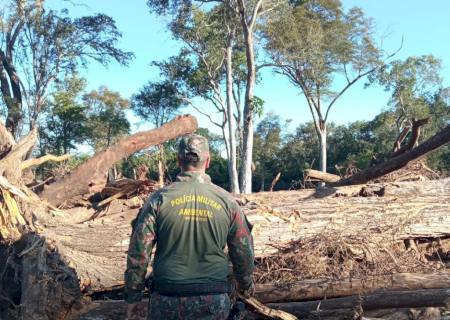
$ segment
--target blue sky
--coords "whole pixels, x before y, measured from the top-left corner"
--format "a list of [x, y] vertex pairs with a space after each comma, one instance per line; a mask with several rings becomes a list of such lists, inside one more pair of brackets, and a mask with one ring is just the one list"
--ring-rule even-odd
[[[148, 81], [158, 79], [158, 72], [149, 65], [151, 61], [164, 59], [177, 53], [181, 45], [172, 39], [166, 28], [167, 19], [150, 14], [144, 0], [78, 0], [85, 5], [72, 6], [69, 2], [58, 0], [49, 0], [48, 4], [52, 7], [68, 6], [73, 15], [93, 14], [99, 12], [107, 14], [114, 18], [123, 35], [119, 45], [122, 49], [135, 52], [136, 57], [127, 68], [112, 63], [108, 68], [93, 63], [81, 74], [87, 78], [89, 90], [104, 85], [128, 98]], [[430, 0], [426, 1], [412, 0], [342, 0], [344, 7], [349, 8], [355, 6], [361, 7], [366, 15], [374, 19], [378, 38], [388, 33], [390, 35], [383, 41], [383, 48], [390, 52], [397, 51], [403, 37], [403, 45], [401, 50], [394, 59], [403, 59], [409, 56], [431, 54], [441, 59], [443, 64], [442, 74], [445, 86], [450, 86], [450, 0]], [[256, 86], [256, 94], [265, 101], [265, 112], [275, 112], [285, 119], [292, 119], [291, 129], [304, 122], [310, 121], [311, 117], [304, 99], [296, 88], [283, 77], [267, 70], [262, 73], [262, 82]], [[371, 119], [386, 107], [389, 94], [379, 87], [363, 88], [364, 80], [349, 90], [332, 109], [329, 120], [338, 123], [346, 123], [350, 121]], [[135, 130], [143, 129], [148, 126], [131, 115], [130, 119]], [[198, 116], [200, 125], [204, 127], [212, 127], [207, 120], [190, 109], [185, 109], [185, 113], [190, 112]]]

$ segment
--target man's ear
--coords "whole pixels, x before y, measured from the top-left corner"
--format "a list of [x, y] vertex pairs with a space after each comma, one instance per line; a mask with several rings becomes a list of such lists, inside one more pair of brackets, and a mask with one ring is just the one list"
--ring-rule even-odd
[[210, 166], [210, 156], [209, 154], [205, 162], [205, 169], [208, 169]]

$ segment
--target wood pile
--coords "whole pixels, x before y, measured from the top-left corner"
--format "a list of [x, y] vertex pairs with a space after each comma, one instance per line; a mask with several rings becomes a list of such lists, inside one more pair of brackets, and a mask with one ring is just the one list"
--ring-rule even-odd
[[[237, 199], [253, 225], [256, 255], [256, 299], [271, 308], [283, 310], [303, 319], [387, 319], [388, 314], [393, 319], [432, 319], [433, 314], [444, 317], [450, 300], [450, 178], [431, 181], [395, 182], [341, 186], [340, 180], [318, 189], [271, 192], [243, 196]], [[132, 136], [92, 158], [80, 169], [52, 185], [39, 198], [20, 182], [21, 161], [37, 137], [33, 131], [17, 144], [9, 142], [0, 161], [0, 319], [123, 319], [123, 301], [83, 303], [83, 299], [108, 295], [112, 292], [120, 296], [132, 221], [143, 203], [143, 198], [155, 188], [154, 181], [120, 180], [106, 187], [106, 172], [115, 161], [139, 149], [196, 130], [196, 122], [191, 116], [174, 120], [165, 127]], [[93, 205], [79, 206], [80, 200], [102, 191], [102, 198]], [[427, 143], [433, 147], [450, 137], [450, 128]], [[262, 318], [254, 312], [264, 307], [252, 300], [248, 318]], [[394, 158], [394, 165], [381, 165], [382, 171], [411, 160]], [[424, 155], [424, 148], [419, 146], [409, 151]], [[283, 319], [284, 313], [271, 313], [273, 318]], [[359, 175], [356, 180], [370, 176], [366, 172]], [[412, 155], [406, 151], [397, 157]]]

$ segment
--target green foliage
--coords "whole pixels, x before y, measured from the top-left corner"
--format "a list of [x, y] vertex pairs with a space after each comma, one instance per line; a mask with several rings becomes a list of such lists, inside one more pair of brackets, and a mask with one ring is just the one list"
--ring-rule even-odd
[[[226, 190], [228, 187], [227, 161], [220, 155], [224, 148], [223, 141], [219, 135], [212, 133], [207, 128], [199, 128], [196, 133], [206, 137], [209, 141], [211, 160], [210, 166], [207, 170], [207, 172], [211, 177], [213, 182]], [[157, 148], [152, 148], [144, 152], [140, 152], [128, 158], [121, 163], [121, 168], [122, 174], [126, 177], [133, 178], [133, 170], [142, 165], [149, 167], [148, 179], [158, 180], [158, 157], [154, 155], [158, 152]], [[177, 158], [178, 149], [178, 141], [174, 140], [164, 144], [164, 157], [166, 164], [166, 172], [165, 176], [168, 181], [175, 181], [176, 176], [180, 171]]]
[[[22, 1], [3, 0], [2, 15], [6, 21], [0, 25], [0, 56], [5, 60], [1, 62], [15, 72], [8, 72], [8, 77], [1, 77], [2, 88], [13, 87], [14, 98], [8, 90], [1, 90], [11, 121], [18, 122], [24, 120], [23, 113], [27, 116], [30, 127], [35, 126], [45, 106], [48, 92], [52, 89], [54, 84], [76, 73], [80, 66], [86, 66], [88, 62], [94, 60], [106, 66], [112, 59], [125, 66], [133, 58], [133, 54], [122, 50], [117, 47], [118, 42], [122, 35], [117, 28], [114, 20], [109, 16], [102, 14], [72, 18], [67, 9], [57, 11], [47, 8], [45, 1], [26, 0]], [[17, 127], [20, 123], [14, 123], [10, 127]], [[12, 113], [16, 114], [11, 118]]]
[[279, 156], [282, 146], [282, 129], [283, 125], [279, 116], [272, 113], [269, 113], [258, 123], [254, 137], [254, 157], [255, 169], [253, 177], [253, 185], [261, 191], [266, 190], [270, 182], [280, 170]]
[[258, 117], [262, 117], [262, 116], [264, 112], [264, 107], [265, 101], [259, 97], [257, 96], [253, 96], [251, 103], [252, 109], [254, 114], [258, 116]]
[[129, 133], [130, 125], [126, 117], [125, 112], [129, 105], [129, 101], [121, 97], [121, 95], [117, 92], [111, 91], [105, 86], [84, 95], [83, 99], [88, 111], [88, 124], [89, 132], [88, 141], [91, 146], [96, 150], [102, 149], [109, 146], [121, 137]]
[[377, 48], [372, 37], [372, 21], [365, 17], [361, 9], [352, 7], [347, 13], [343, 11], [341, 2], [337, 0], [319, 0], [317, 1], [307, 1], [301, 5], [285, 7], [272, 21], [265, 26], [264, 33], [266, 40], [266, 48], [278, 66], [278, 71], [286, 75], [294, 84], [300, 88], [307, 98], [315, 100], [315, 107], [320, 108], [320, 100], [333, 99], [337, 94], [331, 89], [335, 75], [342, 75], [349, 82], [380, 63], [380, 52]]
[[439, 89], [442, 80], [439, 74], [441, 67], [441, 61], [430, 55], [424, 56], [410, 57], [403, 61], [397, 60], [392, 62], [375, 74], [371, 75], [369, 79], [372, 82], [376, 82], [384, 86], [386, 91], [392, 92], [389, 103], [397, 118], [397, 130], [400, 131], [405, 126], [411, 124], [412, 120], [426, 117], [429, 112], [429, 105], [426, 97]]
[[172, 82], [166, 81], [161, 82], [150, 82], [143, 87], [138, 93], [132, 96], [131, 108], [137, 116], [145, 120], [150, 120], [155, 127], [159, 127], [178, 114], [178, 109], [185, 105], [184, 101], [178, 97], [177, 89]]
[[84, 142], [88, 135], [87, 120], [86, 114], [87, 110], [86, 106], [80, 101], [81, 94], [85, 87], [85, 80], [75, 76], [70, 78], [58, 85], [57, 90], [53, 95], [46, 113], [44, 122], [40, 129], [40, 144], [42, 153], [65, 154], [76, 148], [76, 144]]

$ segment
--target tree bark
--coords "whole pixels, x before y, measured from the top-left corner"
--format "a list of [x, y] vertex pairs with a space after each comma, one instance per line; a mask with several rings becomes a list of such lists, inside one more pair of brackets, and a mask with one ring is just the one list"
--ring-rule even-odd
[[340, 177], [336, 175], [324, 172], [311, 169], [308, 169], [304, 171], [305, 175], [305, 179], [310, 178], [317, 179], [321, 181], [328, 182], [335, 182], [340, 180]]
[[121, 140], [112, 146], [99, 153], [80, 166], [67, 177], [50, 185], [42, 194], [41, 196], [53, 205], [59, 205], [71, 198], [92, 192], [99, 191], [104, 185], [106, 181], [108, 169], [117, 162], [126, 157], [138, 151], [164, 142], [182, 135], [194, 132], [197, 128], [197, 120], [192, 116], [188, 116], [177, 117], [177, 118], [159, 128], [134, 134]]
[[67, 160], [72, 156], [68, 154], [57, 156], [50, 154], [48, 154], [41, 157], [27, 160], [22, 162], [21, 165], [21, 169], [23, 170], [32, 167], [38, 166], [44, 163], [49, 161], [60, 162]]
[[394, 184], [383, 184], [368, 186], [351, 186], [313, 190], [267, 192], [241, 196], [242, 201], [246, 202], [244, 210], [254, 227], [253, 231], [256, 256], [267, 256], [278, 251], [277, 247], [283, 247], [283, 244], [302, 239], [309, 239], [327, 234], [339, 235], [339, 237], [352, 237], [365, 234], [373, 241], [386, 244], [386, 239], [393, 241], [402, 241], [409, 238], [434, 238], [450, 236], [450, 204], [450, 178], [441, 180], [414, 182], [402, 182]]
[[8, 153], [15, 144], [15, 141], [12, 135], [7, 129], [1, 121], [0, 123], [0, 160]]
[[236, 194], [240, 194], [239, 185], [237, 167], [237, 157], [236, 134], [235, 118], [232, 106], [233, 96], [233, 80], [232, 57], [232, 47], [234, 36], [234, 31], [230, 30], [228, 35], [226, 53], [226, 90], [227, 94], [226, 98], [228, 123], [229, 149], [228, 169], [230, 185], [230, 189], [232, 193]]
[[[20, 84], [20, 79], [12, 63], [12, 58], [8, 52], [12, 50], [13, 43], [6, 43], [6, 52], [3, 52], [0, 48], [0, 78], [2, 93], [8, 112], [5, 123], [6, 127], [15, 138], [18, 135], [19, 127], [21, 121], [23, 117], [22, 110], [22, 94]], [[8, 89], [11, 88], [12, 92]], [[6, 72], [7, 78], [5, 75]]]
[[324, 123], [322, 124], [319, 131], [319, 137], [320, 157], [319, 166], [321, 171], [326, 173], [327, 171], [327, 135], [326, 124]]
[[20, 140], [18, 144], [14, 145], [11, 150], [4, 158], [0, 160], [0, 175], [6, 177], [11, 183], [19, 185], [21, 178], [22, 174], [22, 170], [21, 165], [22, 161], [34, 146], [36, 142], [37, 138], [37, 130], [35, 129], [29, 132], [30, 133]]
[[269, 191], [272, 192], [273, 192], [275, 186], [279, 180], [281, 176], [281, 172], [279, 172], [272, 181], [271, 184]]
[[399, 169], [407, 165], [410, 161], [415, 160], [444, 145], [450, 142], [450, 125], [415, 148], [409, 151], [405, 151], [405, 152], [380, 164], [361, 171], [347, 178], [332, 184], [334, 186], [339, 186], [357, 184], [362, 184]]
[[405, 291], [383, 292], [360, 296], [354, 296], [348, 297], [305, 302], [273, 303], [268, 304], [269, 307], [286, 311], [302, 318], [309, 317], [314, 313], [325, 311], [348, 309], [358, 310], [360, 308], [364, 311], [393, 308], [445, 307], [449, 303], [450, 293], [450, 289], [434, 289], [410, 291]]
[[401, 273], [389, 275], [372, 276], [361, 279], [350, 278], [342, 280], [320, 279], [313, 279], [300, 281], [284, 285], [268, 284], [256, 284], [255, 298], [264, 303], [275, 302], [300, 301], [317, 300], [356, 295], [361, 294], [369, 294], [374, 293], [380, 290], [393, 291], [411, 290], [432, 289], [441, 289], [450, 288], [450, 272], [441, 272], [437, 273], [426, 274], [414, 273]]
[[[399, 183], [397, 187], [385, 187], [385, 197], [355, 197], [359, 192], [353, 187], [323, 190], [315, 195], [313, 191], [292, 191], [266, 192], [245, 196], [249, 203], [243, 208], [249, 220], [254, 226], [253, 231], [256, 257], [263, 257], [276, 253], [280, 247], [293, 240], [308, 239], [326, 233], [338, 234], [342, 238], [365, 234], [375, 242], [387, 245], [386, 238], [401, 242], [405, 239], [430, 238], [450, 236], [450, 201], [450, 179], [440, 181], [431, 181], [420, 183]], [[131, 222], [139, 211], [132, 200], [114, 200], [107, 209], [96, 213], [91, 210], [72, 209], [52, 218], [48, 214], [38, 217], [41, 224], [47, 225], [42, 235], [54, 241], [60, 253], [73, 263], [81, 282], [88, 284], [86, 291], [101, 291], [123, 284], [123, 273], [125, 269], [126, 256], [131, 230]], [[313, 296], [325, 291], [323, 284], [319, 284], [323, 289], [317, 288]], [[342, 285], [345, 291], [345, 280]], [[359, 249], [357, 243], [353, 247]]]
[[242, 193], [249, 194], [252, 192], [252, 172], [253, 150], [253, 135], [254, 89], [256, 78], [256, 71], [254, 51], [253, 33], [259, 9], [263, 0], [258, 0], [255, 4], [255, 9], [252, 15], [250, 15], [250, 22], [247, 21], [249, 15], [243, 0], [238, 0], [237, 3], [243, 33], [246, 55], [247, 72], [246, 83], [245, 101], [243, 115], [243, 151], [241, 165], [241, 175], [240, 188]]

